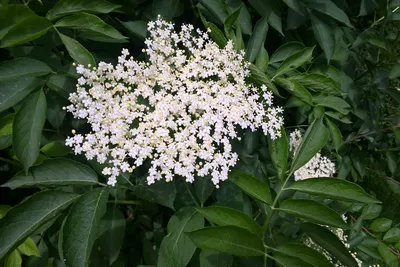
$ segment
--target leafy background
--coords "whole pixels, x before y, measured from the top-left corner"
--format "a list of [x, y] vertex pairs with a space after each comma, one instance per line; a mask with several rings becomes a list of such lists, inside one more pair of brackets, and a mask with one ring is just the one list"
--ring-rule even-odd
[[[399, 38], [400, 0], [267, 0], [201, 0], [107, 1], [103, 0], [19, 1], [1, 0], [0, 5], [0, 170], [0, 264], [8, 266], [225, 266], [330, 266], [330, 262], [319, 252], [327, 254], [331, 262], [339, 261], [346, 266], [358, 266], [348, 250], [327, 227], [345, 229], [350, 247], [366, 265], [378, 263], [382, 266], [398, 266], [400, 251], [399, 164], [400, 138], [399, 93], [400, 83]], [[105, 187], [100, 165], [73, 154], [63, 143], [73, 128], [80, 133], [89, 130], [84, 121], [74, 119], [61, 108], [68, 104], [68, 95], [75, 90], [77, 75], [71, 63], [96, 65], [99, 61], [115, 62], [122, 48], [128, 48], [135, 59], [145, 60], [142, 50], [148, 21], [159, 15], [177, 24], [190, 23], [197, 27], [211, 29], [211, 37], [222, 47], [230, 38], [238, 49], [245, 49], [246, 59], [251, 62], [249, 82], [260, 86], [264, 84], [274, 92], [276, 103], [285, 108], [285, 122], [284, 137], [273, 143], [259, 132], [244, 131], [234, 145], [241, 161], [224, 184], [217, 191], [208, 179], [197, 179], [194, 184], [187, 184], [177, 176], [173, 183], [160, 182], [150, 186], [145, 183], [146, 169], [141, 167], [132, 174], [121, 174], [116, 188]], [[317, 179], [294, 183], [291, 174], [321, 150], [335, 161], [338, 169], [337, 178]], [[288, 150], [288, 135], [297, 127], [306, 135], [294, 159]], [[313, 250], [303, 244], [309, 238], [319, 245]], [[348, 223], [343, 222], [339, 214], [347, 214]]]

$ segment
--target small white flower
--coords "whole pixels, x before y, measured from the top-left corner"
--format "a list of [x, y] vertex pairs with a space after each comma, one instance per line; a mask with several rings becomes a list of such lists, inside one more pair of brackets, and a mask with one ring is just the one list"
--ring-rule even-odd
[[92, 69], [77, 65], [77, 71], [81, 76], [78, 81], [77, 92], [70, 94], [69, 100], [72, 104], [65, 108], [76, 118], [86, 119], [91, 127], [91, 133], [67, 138], [66, 145], [71, 146], [76, 153], [83, 153], [89, 159], [95, 159], [100, 163], [108, 163], [111, 167], [104, 168], [103, 174], [109, 177], [108, 184], [115, 185], [117, 176], [122, 172], [130, 171], [147, 161], [151, 162], [147, 180], [149, 185], [161, 179], [172, 182], [174, 175], [183, 176], [187, 182], [193, 182], [196, 177], [210, 175], [215, 185], [228, 178], [229, 169], [236, 164], [238, 157], [232, 150], [230, 141], [238, 137], [236, 131], [237, 127], [255, 129], [260, 128], [273, 139], [280, 137], [280, 129], [283, 124], [282, 109], [273, 107], [273, 96], [264, 85], [261, 90], [244, 82], [249, 73], [248, 62], [243, 61], [244, 51], [237, 53], [231, 41], [222, 49], [210, 39], [208, 33], [196, 29], [191, 25], [182, 25], [180, 32], [175, 32], [173, 24], [165, 21], [158, 17], [156, 21], [148, 23], [149, 36], [145, 41], [145, 47], [143, 51], [147, 54], [148, 62], [137, 61], [130, 57], [128, 49], [123, 49], [116, 66], [102, 62]]

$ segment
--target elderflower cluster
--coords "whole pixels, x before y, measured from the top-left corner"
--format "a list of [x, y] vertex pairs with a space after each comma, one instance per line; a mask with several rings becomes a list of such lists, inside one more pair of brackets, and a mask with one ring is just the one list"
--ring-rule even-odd
[[149, 38], [145, 39], [145, 47], [142, 51], [146, 54], [147, 62], [138, 61], [130, 57], [127, 49], [123, 49], [116, 66], [102, 62], [92, 69], [77, 65], [77, 72], [82, 76], [78, 79], [77, 92], [71, 94], [69, 98], [72, 104], [66, 108], [75, 118], [86, 119], [91, 128], [90, 132], [69, 137], [65, 142], [78, 154], [82, 153], [90, 160], [94, 159], [101, 163], [107, 163], [112, 166], [103, 169], [103, 174], [109, 177], [108, 185], [115, 185], [117, 176], [122, 172], [128, 172], [148, 161], [150, 166], [147, 178], [148, 185], [160, 179], [171, 181], [176, 175], [184, 177], [187, 182], [193, 182], [196, 177], [210, 176], [214, 184], [218, 187], [219, 182], [227, 179], [229, 169], [237, 163], [238, 155], [232, 151], [231, 140], [237, 138], [237, 128], [256, 130], [260, 128], [273, 139], [280, 137], [280, 129], [283, 123], [282, 108], [273, 107], [273, 97], [265, 86], [258, 88], [245, 83], [245, 78], [249, 75], [248, 64], [243, 59], [244, 52], [236, 52], [231, 41], [222, 49], [210, 39], [208, 33], [196, 29], [191, 25], [183, 25], [180, 32], [174, 31], [174, 24], [165, 21], [160, 18], [148, 23]]
[[[314, 157], [302, 167], [295, 171], [294, 176], [295, 180], [302, 180], [310, 178], [325, 177], [331, 177], [335, 174], [336, 170], [335, 165], [329, 158], [323, 156], [318, 152]], [[289, 147], [291, 151], [295, 154], [302, 140], [302, 137], [300, 131], [296, 129], [295, 131], [290, 134], [290, 142]]]

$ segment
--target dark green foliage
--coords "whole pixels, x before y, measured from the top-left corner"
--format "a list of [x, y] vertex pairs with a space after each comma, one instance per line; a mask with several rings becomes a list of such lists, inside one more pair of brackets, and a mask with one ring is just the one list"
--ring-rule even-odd
[[[267, 0], [145, 0], [141, 1], [91, 0], [10, 0], [0, 2], [0, 185], [0, 266], [111, 266], [219, 267], [240, 266], [333, 266], [339, 262], [346, 266], [359, 266], [351, 254], [355, 252], [364, 265], [399, 266], [400, 248], [400, 55], [400, 1], [394, 0]], [[264, 85], [275, 94], [275, 104], [284, 107], [284, 126], [281, 139], [273, 140], [250, 130], [239, 133], [241, 140], [231, 141], [240, 160], [217, 190], [209, 177], [196, 178], [192, 185], [178, 177], [169, 183], [162, 181], [152, 185], [146, 183], [147, 169], [139, 168], [132, 173], [124, 173], [117, 177], [118, 183], [114, 188], [108, 187], [101, 172], [104, 166], [75, 155], [63, 144], [73, 128], [83, 132], [90, 131], [84, 121], [74, 119], [62, 108], [68, 105], [68, 95], [76, 90], [77, 73], [71, 63], [95, 66], [101, 61], [115, 63], [123, 46], [138, 60], [147, 60], [142, 51], [147, 34], [147, 22], [156, 18], [158, 14], [179, 26], [183, 23], [192, 23], [196, 28], [209, 29], [211, 38], [222, 48], [231, 39], [236, 50], [244, 50], [245, 59], [250, 62], [248, 82], [258, 86]], [[294, 181], [293, 174], [319, 152], [335, 161], [338, 176]], [[289, 150], [289, 138], [294, 129], [302, 129], [303, 141], [295, 154]], [[341, 227], [350, 247], [346, 247], [330, 227]]]

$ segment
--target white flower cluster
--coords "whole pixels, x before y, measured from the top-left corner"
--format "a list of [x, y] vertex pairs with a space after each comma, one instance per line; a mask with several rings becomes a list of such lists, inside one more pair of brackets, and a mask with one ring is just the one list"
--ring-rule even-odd
[[[295, 171], [294, 176], [295, 180], [302, 180], [310, 178], [325, 177], [331, 177], [335, 174], [336, 170], [335, 164], [328, 158], [323, 156], [318, 152], [314, 157], [302, 167]], [[296, 129], [295, 131], [290, 134], [290, 142], [289, 146], [291, 151], [295, 154], [302, 140], [302, 137], [300, 131]]]
[[222, 49], [210, 39], [208, 34], [190, 25], [183, 25], [180, 32], [174, 31], [174, 24], [166, 22], [160, 18], [148, 23], [149, 38], [145, 40], [145, 52], [148, 58], [147, 62], [138, 61], [129, 56], [129, 51], [124, 48], [116, 66], [102, 62], [92, 69], [79, 65], [76, 70], [81, 76], [78, 81], [77, 92], [70, 95], [71, 104], [66, 109], [77, 118], [87, 120], [91, 127], [91, 133], [73, 135], [66, 140], [66, 144], [72, 148], [76, 154], [84, 153], [88, 160], [96, 159], [100, 163], [110, 163], [111, 167], [104, 168], [103, 173], [109, 177], [108, 184], [115, 185], [117, 176], [122, 172], [130, 172], [148, 160], [150, 165], [147, 181], [150, 185], [161, 178], [171, 182], [175, 175], [185, 177], [187, 182], [193, 182], [195, 178], [210, 175], [213, 182], [217, 187], [219, 182], [227, 179], [229, 169], [236, 164], [238, 157], [232, 150], [230, 141], [237, 137], [237, 128], [256, 130], [260, 128], [273, 139], [280, 137], [280, 129], [283, 123], [282, 109], [272, 107], [272, 95], [265, 86], [260, 89], [245, 83], [245, 78], [249, 75], [248, 64], [243, 59], [244, 52], [236, 53], [231, 41]]

